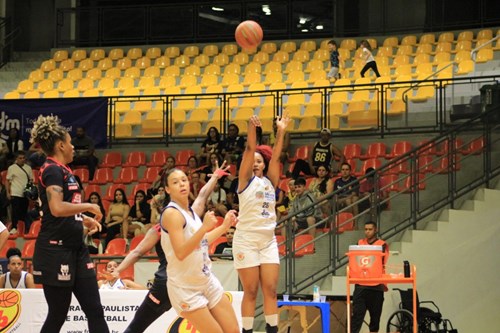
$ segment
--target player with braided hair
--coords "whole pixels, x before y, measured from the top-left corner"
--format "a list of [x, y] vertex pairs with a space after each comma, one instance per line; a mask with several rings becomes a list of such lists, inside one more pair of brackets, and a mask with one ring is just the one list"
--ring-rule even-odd
[[282, 150], [286, 129], [290, 121], [290, 117], [286, 114], [281, 118], [276, 119], [277, 134], [273, 149], [267, 146], [257, 146], [257, 128], [262, 126], [258, 116], [252, 116], [249, 121], [248, 130], [247, 145], [243, 155], [239, 173], [238, 193], [239, 199], [239, 216], [233, 241], [233, 249], [234, 263], [243, 287], [244, 294], [241, 307], [242, 317], [243, 333], [253, 332], [253, 325], [257, 293], [260, 284], [262, 288], [264, 299], [264, 312], [266, 323], [266, 333], [277, 333], [278, 317], [276, 291], [279, 273], [279, 256], [277, 243], [274, 232], [276, 227], [275, 198], [275, 190], [280, 178], [280, 154]]
[[[35, 283], [42, 283], [45, 297], [48, 304], [48, 314], [40, 333], [50, 333], [59, 332], [66, 319], [73, 293], [74, 294], [87, 318], [90, 333], [107, 333], [109, 330], [104, 318], [104, 314], [96, 281], [96, 274], [86, 246], [83, 241], [83, 226], [87, 227], [90, 235], [101, 230], [100, 221], [102, 217], [100, 207], [96, 204], [82, 202], [81, 189], [71, 170], [67, 165], [72, 161], [74, 152], [70, 135], [55, 116], [39, 116], [35, 122], [31, 134], [31, 142], [38, 143], [48, 158], [40, 170], [39, 189], [43, 213], [41, 229], [36, 241], [33, 263], [33, 272]], [[85, 211], [94, 214], [94, 218], [84, 215]]]

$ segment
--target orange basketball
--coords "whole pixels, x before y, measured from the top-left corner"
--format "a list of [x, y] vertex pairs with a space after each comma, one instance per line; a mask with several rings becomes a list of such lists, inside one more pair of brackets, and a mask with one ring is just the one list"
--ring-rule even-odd
[[245, 49], [250, 49], [254, 48], [260, 44], [263, 38], [263, 31], [260, 25], [256, 22], [251, 20], [246, 20], [248, 21], [241, 22], [236, 29], [235, 34], [235, 38], [238, 45]]
[[19, 299], [19, 296], [17, 292], [10, 290], [6, 290], [0, 293], [0, 307], [5, 308], [10, 307], [18, 303]]

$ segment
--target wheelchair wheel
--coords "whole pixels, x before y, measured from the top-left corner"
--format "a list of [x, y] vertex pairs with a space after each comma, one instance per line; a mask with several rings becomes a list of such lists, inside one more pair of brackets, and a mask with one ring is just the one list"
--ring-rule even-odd
[[393, 313], [389, 318], [387, 322], [386, 331], [388, 332], [411, 333], [413, 333], [413, 317], [412, 313], [406, 310], [401, 309]]

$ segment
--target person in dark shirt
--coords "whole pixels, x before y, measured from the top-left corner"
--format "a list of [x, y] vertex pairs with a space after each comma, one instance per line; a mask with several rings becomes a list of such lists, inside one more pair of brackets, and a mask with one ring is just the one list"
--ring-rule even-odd
[[232, 252], [232, 244], [234, 233], [236, 228], [235, 226], [231, 226], [226, 232], [225, 236], [227, 241], [222, 243], [218, 244], [214, 252], [214, 254], [227, 254], [230, 256], [226, 257], [213, 257], [215, 258], [232, 260], [233, 259]]
[[347, 163], [342, 163], [341, 168], [341, 177], [335, 180], [334, 185], [334, 191], [340, 190], [337, 196], [337, 206], [339, 209], [349, 207], [348, 210], [352, 212], [354, 216], [358, 215], [358, 207], [356, 203], [359, 198], [359, 185], [357, 182], [357, 178], [351, 175], [351, 166]]
[[76, 131], [76, 135], [71, 141], [71, 143], [74, 147], [75, 152], [75, 156], [70, 166], [80, 166], [84, 165], [88, 167], [89, 171], [89, 180], [92, 180], [98, 163], [98, 159], [95, 155], [95, 151], [94, 142], [90, 137], [86, 135], [85, 129], [82, 127], [77, 127]]
[[330, 63], [331, 67], [327, 76], [329, 79], [334, 81], [340, 77], [339, 75], [340, 63], [340, 56], [338, 51], [336, 42], [334, 40], [330, 40], [328, 43], [328, 47], [330, 52]]
[[[33, 275], [37, 284], [43, 284], [44, 295], [48, 306], [48, 314], [40, 333], [50, 333], [59, 332], [66, 320], [72, 296], [74, 294], [86, 316], [90, 333], [108, 333], [109, 329], [104, 318], [104, 314], [96, 281], [96, 274], [88, 250], [83, 241], [83, 226], [87, 228], [90, 234], [101, 230], [99, 222], [102, 218], [101, 208], [96, 204], [83, 203], [80, 187], [68, 165], [73, 159], [74, 151], [70, 136], [66, 129], [59, 124], [59, 119], [54, 116], [39, 116], [35, 122], [31, 134], [31, 142], [39, 142], [48, 159], [41, 168], [39, 188], [43, 214], [41, 229], [36, 241], [33, 262]], [[85, 211], [95, 214], [93, 218], [86, 216]]]
[[245, 147], [245, 138], [239, 135], [239, 127], [235, 124], [230, 124], [228, 127], [228, 132], [227, 137], [223, 140], [222, 145], [222, 155], [227, 162], [231, 164], [236, 164], [238, 169], [241, 162], [241, 156], [243, 151]]
[[222, 145], [221, 136], [217, 128], [213, 127], [210, 127], [207, 133], [207, 137], [203, 142], [201, 148], [201, 152], [199, 153], [198, 160], [201, 166], [206, 163], [208, 164], [210, 160], [210, 154], [214, 153], [219, 154], [221, 153], [223, 147]]

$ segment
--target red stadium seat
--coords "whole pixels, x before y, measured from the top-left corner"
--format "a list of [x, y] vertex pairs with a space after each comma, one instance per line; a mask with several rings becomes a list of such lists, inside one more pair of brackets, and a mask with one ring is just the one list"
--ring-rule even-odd
[[128, 184], [133, 183], [138, 181], [138, 174], [137, 167], [122, 167], [117, 178], [114, 181], [114, 183], [121, 184]]
[[286, 247], [285, 240], [284, 236], [280, 235], [276, 235], [276, 240], [278, 244], [279, 254], [281, 256], [285, 256], [286, 254]]
[[[403, 192], [406, 193], [411, 193], [415, 192], [414, 184], [414, 180], [412, 175], [408, 175], [408, 176], [404, 181]], [[416, 188], [417, 191], [421, 190], [425, 190], [426, 186], [425, 185], [425, 176], [426, 175], [419, 173], [417, 177], [417, 181]]]
[[33, 222], [32, 223], [28, 232], [24, 235], [24, 239], [28, 240], [35, 239], [37, 238], [41, 228], [41, 222], [42, 221], [38, 220]]
[[368, 168], [372, 168], [377, 169], [381, 167], [382, 166], [382, 162], [379, 159], [375, 158], [371, 158], [373, 159], [368, 159], [364, 161], [363, 162], [361, 169], [358, 174], [360, 175], [364, 175], [364, 174]]
[[124, 256], [126, 255], [126, 251], [127, 245], [126, 240], [122, 238], [116, 238], [114, 239], [113, 239], [109, 242], [103, 255], [111, 256], [113, 255], [120, 256]]
[[139, 166], [146, 165], [146, 156], [144, 152], [140, 151], [132, 151], [127, 155], [127, 159], [125, 163], [124, 162], [123, 167], [137, 167]]
[[195, 151], [190, 149], [186, 149], [182, 150], [179, 150], [176, 154], [175, 160], [176, 166], [186, 166], [188, 161], [189, 157], [194, 156], [196, 155]]
[[88, 183], [89, 181], [89, 170], [84, 168], [76, 168], [78, 169], [74, 169], [73, 172], [74, 175], [79, 177], [81, 182], [84, 183]]
[[88, 201], [89, 197], [91, 193], [95, 192], [99, 194], [99, 196], [102, 196], [101, 187], [98, 185], [92, 184], [90, 184], [84, 187], [85, 197], [85, 201]]
[[130, 243], [130, 246], [129, 251], [131, 251], [135, 249], [143, 239], [144, 239], [145, 235], [138, 235], [133, 237]]
[[428, 173], [432, 173], [434, 172], [434, 168], [433, 164], [434, 156], [428, 155], [420, 155], [419, 157], [418, 155], [417, 165], [417, 169], [419, 173], [424, 173], [424, 174]]
[[161, 169], [161, 167], [157, 166], [152, 166], [145, 169], [143, 177], [138, 181], [141, 183], [153, 183], [156, 178], [158, 175]]
[[19, 219], [17, 226], [17, 233], [13, 234], [9, 234], [8, 240], [14, 240], [18, 238], [16, 237], [23, 237], [25, 233], [25, 222], [20, 220]]
[[122, 156], [121, 152], [107, 152], [104, 156], [101, 164], [100, 165], [101, 168], [113, 168], [118, 166], [121, 165], [122, 161]]
[[394, 158], [403, 155], [408, 152], [412, 149], [412, 146], [410, 142], [406, 141], [395, 142], [394, 144], [391, 151], [386, 157], [389, 158]]
[[381, 158], [385, 158], [387, 154], [386, 153], [386, 147], [385, 143], [371, 143], [368, 147], [366, 154], [362, 155], [360, 158], [364, 160], [366, 159]]
[[112, 184], [107, 187], [106, 193], [102, 199], [104, 200], [113, 201], [115, 192], [117, 189], [121, 189], [124, 191], [126, 191], [126, 186], [123, 184]]
[[17, 247], [16, 242], [15, 240], [8, 239], [4, 245], [4, 246], [0, 251], [0, 258], [6, 258], [6, 254], [8, 249], [12, 248], [16, 248]]
[[399, 192], [402, 190], [401, 189], [399, 185], [399, 179], [397, 175], [393, 174], [389, 175], [386, 175], [381, 177], [381, 190], [385, 192]]
[[356, 143], [349, 143], [344, 146], [344, 150], [343, 153], [345, 157], [347, 160], [354, 159], [359, 159], [361, 156], [361, 145]]
[[148, 189], [150, 189], [151, 185], [148, 183], [138, 183], [140, 184], [135, 184], [129, 197], [134, 199], [137, 192], [137, 191], [141, 190], [145, 192], [147, 194]]
[[211, 254], [211, 255], [215, 253], [216, 248], [219, 244], [227, 242], [227, 238], [224, 236], [222, 236], [218, 238], [211, 243], [209, 249], [209, 254]]
[[32, 258], [34, 254], [35, 248], [35, 244], [36, 240], [32, 239], [31, 240], [27, 240], [24, 244], [22, 249], [21, 254], [23, 258]]
[[342, 233], [346, 231], [354, 230], [355, 222], [353, 214], [349, 212], [340, 212], [337, 217], [336, 222], [336, 229], [338, 234]]
[[313, 236], [308, 234], [304, 234], [306, 235], [300, 235], [296, 236], [294, 243], [295, 257], [299, 257], [310, 254], [314, 254], [315, 250], [315, 248], [313, 240]]
[[309, 156], [309, 146], [305, 145], [304, 145], [296, 148], [295, 152], [293, 157], [289, 158], [289, 163], [294, 162], [299, 159], [301, 159], [307, 161]]
[[437, 153], [437, 147], [436, 142], [432, 143], [430, 143], [426, 140], [425, 140], [418, 142], [418, 146], [422, 146], [421, 147], [419, 150], [418, 155], [436, 155]]
[[155, 166], [160, 167], [164, 166], [168, 157], [171, 156], [169, 152], [164, 150], [159, 150], [161, 151], [156, 151], [152, 153], [150, 161], [146, 164], [149, 168]]
[[466, 148], [462, 150], [462, 155], [467, 155], [471, 154], [478, 155], [482, 153], [484, 149], [485, 145], [485, 142], [484, 137], [480, 137], [471, 141]]
[[89, 181], [89, 184], [93, 184], [104, 185], [108, 183], [112, 183], [113, 181], [113, 170], [110, 168], [100, 168], [96, 170], [93, 180]]

